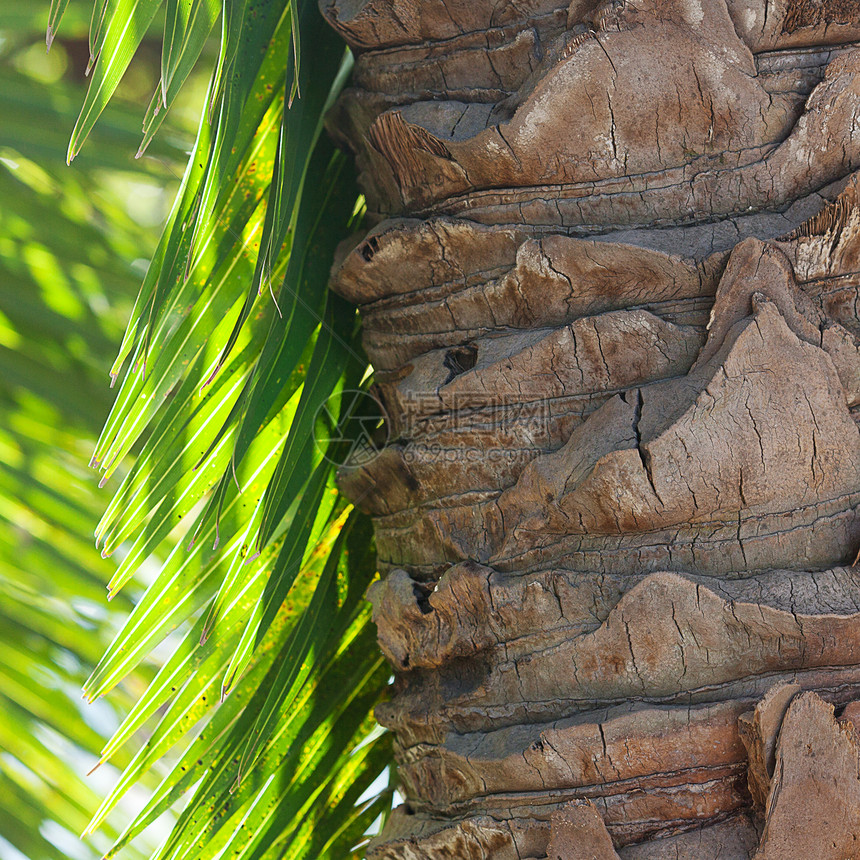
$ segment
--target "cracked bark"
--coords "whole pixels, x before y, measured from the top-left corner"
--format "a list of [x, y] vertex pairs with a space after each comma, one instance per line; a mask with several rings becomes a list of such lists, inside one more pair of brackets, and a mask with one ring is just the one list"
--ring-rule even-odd
[[395, 669], [396, 685], [376, 717], [394, 731], [405, 802], [369, 850], [375, 860], [462, 858], [489, 860], [772, 860], [860, 858], [860, 763], [854, 724], [860, 724], [860, 573], [851, 565], [860, 543], [860, 132], [860, 4], [855, 0], [517, 0], [323, 0], [323, 12], [357, 52], [354, 79], [331, 114], [330, 132], [356, 156], [374, 227], [339, 254], [332, 287], [362, 307], [365, 343], [392, 428], [391, 442], [376, 460], [341, 470], [341, 487], [375, 517], [382, 580], [370, 592], [381, 647]]

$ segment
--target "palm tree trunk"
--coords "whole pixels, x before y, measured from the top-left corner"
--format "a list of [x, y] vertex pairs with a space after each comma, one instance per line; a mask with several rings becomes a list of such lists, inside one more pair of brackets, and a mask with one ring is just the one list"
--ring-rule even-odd
[[362, 306], [366, 345], [391, 426], [391, 441], [376, 459], [344, 469], [341, 486], [374, 516], [382, 580], [371, 591], [381, 646], [395, 668], [397, 684], [377, 718], [394, 731], [406, 801], [371, 848], [372, 858], [463, 858], [843, 860], [860, 857], [860, 761], [851, 719], [860, 709], [860, 573], [852, 566], [860, 541], [860, 181], [860, 2], [852, 0], [573, 0], [569, 8], [550, 0], [327, 0], [324, 13], [358, 53], [354, 81], [331, 116], [331, 132], [354, 151], [375, 226], [336, 266], [333, 288]]

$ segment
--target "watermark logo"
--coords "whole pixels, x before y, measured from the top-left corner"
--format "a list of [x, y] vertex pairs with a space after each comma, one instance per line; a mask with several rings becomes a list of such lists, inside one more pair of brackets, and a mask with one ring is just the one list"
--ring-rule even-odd
[[389, 442], [390, 431], [384, 406], [376, 396], [366, 390], [346, 389], [333, 394], [323, 402], [317, 411], [314, 424], [314, 442], [324, 458], [338, 467], [347, 466], [354, 468], [366, 466], [378, 457]]
[[465, 464], [489, 463], [511, 468], [527, 463], [539, 452], [547, 450], [552, 434], [552, 411], [548, 400], [542, 399], [532, 401], [481, 392], [460, 391], [447, 396], [443, 407], [437, 395], [411, 392], [404, 398], [401, 420], [404, 437], [411, 440], [403, 449], [403, 459], [410, 464], [456, 463]]

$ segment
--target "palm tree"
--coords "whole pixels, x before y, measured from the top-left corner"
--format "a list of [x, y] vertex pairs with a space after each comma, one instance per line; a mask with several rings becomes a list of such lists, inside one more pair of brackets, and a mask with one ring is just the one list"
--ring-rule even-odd
[[339, 258], [333, 288], [362, 308], [365, 344], [392, 427], [392, 442], [374, 459], [345, 467], [341, 485], [373, 518], [383, 580], [370, 590], [381, 646], [398, 675], [390, 701], [376, 709], [380, 722], [392, 730], [406, 799], [368, 853], [371, 858], [696, 858], [840, 858], [860, 856], [860, 748], [851, 721], [860, 709], [860, 582], [853, 564], [860, 541], [860, 316], [860, 197], [860, 8], [854, 3], [773, 0], [409, 3], [329, 1], [324, 14], [358, 54], [352, 84], [336, 105], [329, 127], [356, 158], [373, 228]]
[[[144, 117], [140, 156], [166, 161], [157, 132], [221, 20], [197, 137], [111, 372], [118, 392], [92, 461], [115, 491], [96, 533], [104, 555], [116, 557], [108, 592], [119, 601], [136, 581], [146, 587], [85, 685], [89, 699], [112, 693], [156, 652], [159, 665], [99, 757], [123, 769], [87, 828], [100, 829], [147, 773], [158, 783], [107, 853], [131, 857], [158, 818], [176, 809], [176, 821], [154, 858], [339, 858], [364, 854], [365, 834], [391, 807], [390, 738], [371, 718], [389, 678], [362, 595], [377, 576], [368, 521], [336, 490], [333, 465], [352, 457], [340, 478], [347, 495], [373, 516], [383, 581], [371, 588], [383, 651], [396, 670], [394, 694], [376, 713], [393, 730], [406, 800], [369, 853], [373, 857], [845, 858], [854, 852], [858, 759], [849, 724], [858, 698], [856, 640], [857, 459], [856, 170], [858, 165], [857, 13], [850, 2], [670, 2], [493, 4], [328, 3], [324, 13], [357, 52], [356, 63], [311, 5], [203, 0], [96, 1], [82, 55], [91, 80], [67, 155], [96, 162], [102, 114], [147, 32], [161, 32], [160, 79]], [[356, 312], [362, 306], [365, 345], [389, 419], [388, 445], [367, 429], [369, 367], [359, 345]], [[72, 778], [66, 770], [22, 790], [76, 829], [88, 804], [62, 806], [50, 783]], [[354, 188], [347, 160], [321, 132], [328, 109], [331, 134], [356, 154], [364, 197]], [[47, 42], [61, 38], [75, 4], [53, 0]], [[52, 856], [28, 822], [12, 831], [32, 857]], [[343, 238], [358, 232], [337, 250], [336, 295], [325, 290], [330, 262]], [[83, 666], [98, 643], [77, 635]], [[47, 630], [34, 613], [14, 630]], [[26, 463], [16, 473], [23, 489], [37, 471]]]

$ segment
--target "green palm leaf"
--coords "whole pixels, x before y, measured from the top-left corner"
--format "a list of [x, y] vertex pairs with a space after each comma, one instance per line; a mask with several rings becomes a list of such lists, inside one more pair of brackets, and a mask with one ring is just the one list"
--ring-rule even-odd
[[[123, 558], [109, 585], [112, 596], [136, 583], [140, 569], [158, 569], [84, 687], [91, 700], [108, 693], [143, 665], [152, 651], [168, 649], [161, 667], [101, 754], [100, 761], [127, 759], [127, 766], [89, 825], [99, 828], [146, 772], [169, 763], [166, 775], [111, 850], [111, 857], [135, 845], [147, 827], [190, 794], [158, 858], [257, 857], [352, 857], [371, 823], [391, 807], [389, 783], [367, 799], [369, 789], [391, 764], [388, 737], [375, 731], [371, 711], [388, 683], [363, 595], [376, 573], [369, 525], [337, 496], [333, 465], [347, 455], [349, 443], [315, 441], [321, 410], [334, 394], [366, 384], [368, 368], [359, 346], [356, 312], [326, 290], [335, 245], [351, 232], [361, 208], [346, 160], [322, 134], [322, 117], [349, 73], [351, 59], [310, 2], [165, 0], [160, 87], [142, 118], [146, 148], [198, 59], [220, 11], [220, 42], [199, 131], [169, 218], [138, 295], [111, 376], [122, 380], [93, 456], [104, 483], [122, 477], [96, 531], [104, 556], [121, 549]], [[162, 3], [151, 0], [97, 0], [89, 33], [94, 75], [68, 152], [77, 155]]]
[[162, 0], [109, 0], [112, 14], [108, 19], [106, 15], [98, 16], [94, 35], [91, 40], [91, 58], [101, 58], [96, 64], [84, 104], [69, 143], [67, 159], [69, 163], [74, 159], [117, 86], [160, 5]]
[[167, 0], [161, 68], [161, 87], [162, 103], [165, 108], [170, 106], [199, 58], [220, 11], [220, 4], [214, 0]]

